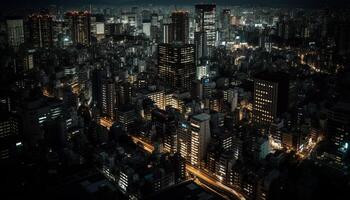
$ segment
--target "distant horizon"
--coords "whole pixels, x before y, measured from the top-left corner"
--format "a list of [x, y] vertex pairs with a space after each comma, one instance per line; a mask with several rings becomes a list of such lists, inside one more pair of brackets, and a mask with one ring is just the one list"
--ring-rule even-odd
[[335, 7], [349, 8], [350, 2], [345, 0], [231, 0], [233, 1], [225, 0], [212, 1], [180, 0], [167, 1], [159, 0], [94, 0], [51, 0], [47, 1], [43, 0], [37, 0], [34, 2], [26, 0], [13, 0], [9, 2], [0, 2], [0, 4], [3, 9], [14, 8], [34, 8], [46, 7], [52, 5], [67, 7], [71, 7], [91, 5], [100, 6], [128, 6], [149, 5], [170, 6], [174, 5], [189, 6], [199, 3], [214, 3], [220, 6], [246, 6], [269, 7], [282, 7], [305, 8], [312, 8]]

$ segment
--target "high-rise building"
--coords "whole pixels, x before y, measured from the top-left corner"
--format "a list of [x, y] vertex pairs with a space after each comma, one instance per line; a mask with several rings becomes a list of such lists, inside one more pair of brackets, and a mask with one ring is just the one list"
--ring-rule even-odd
[[102, 98], [101, 96], [102, 80], [106, 78], [107, 75], [105, 70], [100, 69], [96, 69], [91, 72], [92, 94], [92, 101], [98, 106], [96, 107], [101, 107]]
[[73, 11], [72, 12], [68, 12], [65, 16], [68, 23], [70, 34], [71, 39], [74, 44], [79, 44], [90, 45], [91, 39], [91, 16], [89, 12], [79, 12]]
[[172, 13], [171, 18], [172, 21], [171, 26], [170, 42], [181, 42], [185, 44], [189, 42], [189, 13], [185, 11], [176, 11]]
[[115, 112], [116, 96], [115, 83], [110, 79], [105, 79], [104, 81], [103, 79], [101, 94], [102, 101], [101, 108], [102, 114], [106, 115], [108, 117], [113, 120], [115, 119]]
[[177, 152], [177, 133], [175, 131], [171, 130], [165, 130], [167, 131], [165, 137], [164, 135], [163, 142], [164, 150], [165, 152], [169, 152], [173, 154], [173, 153]]
[[207, 38], [207, 45], [210, 46], [215, 46], [216, 36], [216, 29], [215, 25], [216, 17], [216, 5], [214, 4], [196, 4], [195, 7], [196, 23], [196, 27], [197, 31], [202, 31], [206, 32]]
[[189, 90], [191, 89], [192, 82], [195, 78], [196, 71], [195, 64], [195, 58], [194, 45], [188, 44], [183, 44], [177, 43], [175, 44], [160, 44], [158, 50], [158, 56], [159, 74], [166, 84], [174, 88]]
[[29, 34], [29, 40], [35, 48], [48, 48], [53, 46], [53, 21], [52, 16], [49, 15], [45, 15], [36, 14], [29, 16], [28, 22]]
[[286, 112], [288, 108], [288, 104], [289, 82], [287, 74], [277, 72], [273, 73], [266, 72], [262, 72], [255, 77], [254, 86], [254, 93], [253, 116], [253, 122], [259, 125], [268, 125], [273, 122], [275, 118], [279, 117], [282, 113]]
[[190, 125], [186, 122], [188, 121], [182, 121], [184, 122], [179, 122], [179, 125], [177, 129], [178, 143], [177, 141], [178, 147], [178, 151], [180, 154], [182, 158], [186, 159], [186, 161], [189, 161], [190, 159], [191, 147], [191, 138]]
[[207, 36], [205, 31], [198, 31], [200, 32], [195, 32], [194, 37], [194, 43], [196, 51], [196, 56], [195, 54], [197, 64], [202, 63], [202, 60], [206, 58], [208, 55], [207, 56], [208, 51], [207, 46]]
[[209, 115], [205, 113], [201, 113], [196, 115], [191, 118], [190, 123], [191, 131], [191, 147], [190, 162], [192, 166], [199, 167], [201, 166], [201, 161], [205, 159], [207, 151], [207, 148], [211, 138], [210, 129], [210, 115]]
[[7, 29], [8, 39], [8, 45], [17, 51], [19, 47], [23, 42], [24, 44], [24, 26], [23, 19], [17, 18], [15, 19], [10, 19], [6, 20]]

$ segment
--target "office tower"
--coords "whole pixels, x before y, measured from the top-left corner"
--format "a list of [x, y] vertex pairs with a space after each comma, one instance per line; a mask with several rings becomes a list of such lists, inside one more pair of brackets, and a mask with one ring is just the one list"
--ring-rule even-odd
[[215, 46], [216, 36], [216, 29], [215, 25], [216, 15], [216, 5], [214, 4], [196, 4], [195, 7], [196, 27], [197, 31], [202, 31], [206, 32], [207, 38], [207, 45], [210, 46]]
[[8, 45], [16, 51], [17, 51], [20, 45], [24, 43], [24, 28], [23, 19], [15, 18], [17, 19], [10, 19], [6, 20], [7, 30], [8, 41]]
[[93, 103], [97, 105], [98, 108], [102, 107], [101, 106], [102, 99], [101, 94], [102, 84], [102, 80], [106, 78], [107, 74], [106, 75], [106, 71], [100, 69], [96, 69], [92, 71], [91, 75], [92, 93], [92, 99]]
[[29, 42], [36, 48], [48, 48], [53, 46], [53, 21], [52, 16], [48, 15], [45, 15], [36, 14], [29, 16], [28, 22], [29, 36]]
[[163, 138], [163, 141], [164, 151], [168, 152], [172, 154], [176, 152], [177, 152], [177, 133], [173, 130], [166, 130], [166, 132]]
[[194, 42], [196, 53], [195, 58], [196, 56], [196, 63], [199, 64], [204, 64], [203, 61], [208, 55], [207, 42], [207, 36], [205, 31], [198, 31], [200, 32], [195, 32], [194, 37]]
[[90, 18], [91, 16], [89, 12], [79, 12], [73, 11], [72, 12], [68, 12], [65, 16], [69, 27], [70, 35], [71, 39], [74, 44], [77, 44], [90, 45], [91, 39], [91, 20]]
[[178, 89], [190, 90], [192, 81], [195, 79], [195, 70], [196, 72], [195, 63], [195, 58], [194, 46], [190, 44], [160, 44], [158, 50], [158, 54], [159, 76], [164, 80], [165, 84]]
[[178, 152], [180, 153], [181, 157], [188, 161], [190, 160], [191, 148], [191, 138], [190, 125], [186, 122], [188, 121], [183, 121], [179, 122], [177, 130], [178, 142], [177, 141], [178, 147]]
[[254, 93], [253, 116], [253, 122], [259, 125], [268, 125], [272, 122], [283, 113], [287, 111], [288, 105], [289, 82], [287, 74], [282, 73], [274, 72], [276, 73], [268, 72], [263, 72], [258, 74], [255, 78], [254, 85]]
[[105, 115], [111, 119], [112, 120], [116, 119], [115, 118], [115, 112], [116, 96], [115, 83], [110, 79], [104, 79], [102, 83], [101, 97], [102, 99], [101, 110], [103, 115]]
[[203, 113], [193, 116], [190, 121], [191, 141], [191, 150], [190, 161], [191, 165], [196, 166], [194, 167], [199, 167], [201, 166], [201, 162], [205, 157], [207, 152], [207, 148], [211, 138], [210, 131], [210, 115]]
[[189, 13], [185, 11], [176, 11], [172, 13], [171, 18], [172, 22], [171, 23], [170, 38], [170, 42], [181, 42], [185, 44], [189, 42]]

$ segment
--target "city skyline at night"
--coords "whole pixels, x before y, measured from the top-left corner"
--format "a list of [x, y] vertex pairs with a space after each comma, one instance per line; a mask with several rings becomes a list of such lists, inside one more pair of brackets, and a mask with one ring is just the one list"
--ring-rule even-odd
[[14, 0], [0, 4], [0, 176], [4, 182], [2, 194], [14, 198], [112, 200], [198, 199], [265, 200], [318, 200], [350, 197], [350, 38], [350, 3], [340, 0], [330, 1], [302, 0], [193, 1], [110, 0], [70, 1], [65, 0], [37, 1]]

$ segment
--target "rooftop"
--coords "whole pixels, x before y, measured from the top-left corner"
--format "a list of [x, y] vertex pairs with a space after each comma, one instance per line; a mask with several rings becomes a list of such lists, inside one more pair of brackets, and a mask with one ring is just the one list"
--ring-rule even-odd
[[210, 115], [205, 113], [200, 113], [202, 114], [195, 115], [191, 118], [195, 119], [193, 120], [202, 121], [200, 122], [210, 120]]

